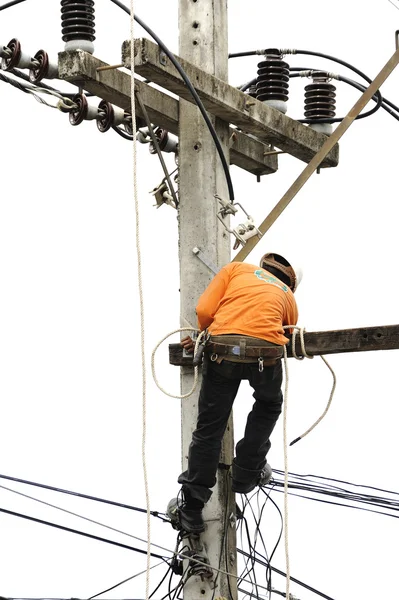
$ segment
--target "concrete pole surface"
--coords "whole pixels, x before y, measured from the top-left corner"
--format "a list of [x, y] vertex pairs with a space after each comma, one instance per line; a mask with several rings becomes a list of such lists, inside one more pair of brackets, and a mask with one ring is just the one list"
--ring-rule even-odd
[[[199, 297], [213, 277], [213, 273], [192, 251], [197, 246], [211, 262], [220, 268], [230, 261], [230, 237], [217, 217], [218, 204], [214, 197], [215, 193], [228, 200], [228, 192], [224, 172], [213, 140], [198, 108], [187, 101], [180, 100], [179, 125], [179, 239], [181, 314], [181, 327], [190, 325], [197, 327], [195, 308]], [[228, 76], [227, 0], [179, 0], [179, 55], [207, 72], [226, 81]], [[226, 472], [219, 470], [212, 497], [203, 510], [206, 529], [200, 539], [211, 565], [235, 574], [236, 564], [235, 523], [230, 521], [235, 512], [235, 501]], [[183, 589], [185, 600], [210, 600], [217, 597], [236, 598], [236, 578], [215, 573], [211, 581], [203, 580], [197, 576], [190, 577]], [[192, 433], [196, 424], [200, 381], [196, 391], [190, 398], [182, 400], [182, 468], [186, 469], [188, 451]], [[233, 428], [231, 418], [223, 443], [221, 462], [231, 464], [233, 453]], [[228, 158], [228, 123], [213, 119], [218, 136]], [[191, 389], [193, 381], [193, 368], [181, 367], [181, 390], [183, 394]]]

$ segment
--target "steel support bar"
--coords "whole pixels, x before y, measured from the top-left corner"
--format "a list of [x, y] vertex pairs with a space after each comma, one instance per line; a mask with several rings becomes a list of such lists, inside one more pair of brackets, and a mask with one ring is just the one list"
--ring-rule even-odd
[[[196, 90], [207, 111], [224, 121], [235, 125], [243, 131], [253, 135], [260, 140], [277, 147], [305, 162], [309, 162], [324, 144], [326, 136], [294, 120], [289, 117], [240, 91], [226, 82], [206, 73], [200, 68], [183, 59], [176, 57]], [[135, 71], [193, 104], [194, 99], [172, 63], [156, 44], [146, 39], [137, 39], [135, 43]], [[324, 158], [321, 167], [333, 167], [338, 165], [338, 149], [336, 145]], [[123, 43], [122, 60], [126, 67], [130, 68], [130, 42]]]
[[[118, 70], [118, 65], [113, 67], [84, 51], [79, 50], [70, 52], [60, 52], [59, 57], [59, 75], [60, 79], [66, 80], [127, 111], [131, 111], [130, 88], [130, 74]], [[233, 128], [230, 128], [230, 163], [256, 175], [264, 175], [274, 173], [278, 170], [277, 156], [264, 155], [269, 150], [269, 146]], [[179, 111], [179, 101], [175, 98], [160, 91], [136, 79], [135, 84], [136, 91], [138, 91], [152, 123], [163, 128], [176, 135], [178, 134]], [[141, 108], [137, 106], [137, 115], [144, 118]]]
[[333, 133], [325, 142], [323, 146], [310, 162], [258, 228], [261, 234], [260, 236], [250, 238], [243, 248], [238, 252], [232, 261], [243, 261], [257, 244], [266, 232], [277, 219], [319, 166], [334, 146], [341, 138], [377, 91], [399, 63], [399, 50], [398, 48], [389, 60], [352, 108]]

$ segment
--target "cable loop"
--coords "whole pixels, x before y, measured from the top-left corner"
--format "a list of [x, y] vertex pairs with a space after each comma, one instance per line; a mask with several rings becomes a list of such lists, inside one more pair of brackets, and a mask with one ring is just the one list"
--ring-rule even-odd
[[[194, 380], [192, 388], [188, 393], [181, 395], [177, 395], [169, 393], [161, 387], [156, 376], [155, 369], [155, 354], [160, 345], [169, 337], [174, 334], [179, 332], [186, 331], [191, 331], [198, 332], [198, 329], [191, 327], [183, 327], [185, 328], [180, 328], [173, 331], [168, 334], [158, 342], [152, 353], [151, 360], [151, 365], [152, 373], [154, 381], [157, 386], [162, 392], [170, 397], [179, 399], [183, 399], [187, 398], [193, 394], [197, 386], [198, 380], [198, 366], [194, 366]], [[206, 333], [206, 330], [200, 332], [196, 340], [193, 356], [195, 356], [197, 352], [199, 344]]]

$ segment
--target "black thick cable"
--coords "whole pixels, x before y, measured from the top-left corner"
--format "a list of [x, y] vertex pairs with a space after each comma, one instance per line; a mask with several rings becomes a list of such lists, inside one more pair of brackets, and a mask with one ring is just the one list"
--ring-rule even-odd
[[8, 8], [23, 2], [26, 0], [13, 0], [1, 6], [0, 7], [0, 11], [4, 10]]
[[[0, 508], [0, 512], [44, 525], [79, 535], [92, 539], [113, 545], [147, 555], [147, 550], [144, 550], [111, 540], [64, 526], [40, 519], [20, 513], [19, 513], [2, 508]], [[152, 557], [163, 560], [167, 562], [166, 558], [158, 554], [150, 553]]]
[[[180, 64], [158, 36], [135, 14], [134, 18], [141, 27], [146, 30], [149, 35], [154, 39], [173, 64], [179, 73], [194, 99], [204, 119], [213, 139], [222, 164], [229, 192], [229, 197], [232, 202], [234, 201], [234, 189], [229, 171], [229, 167], [220, 142], [214, 127], [195, 89]], [[110, 0], [116, 5], [130, 15], [131, 13], [130, 9], [118, 0]]]
[[[0, 474], [0, 479], [3, 479], [37, 487], [53, 491], [86, 499], [102, 503], [144, 513], [148, 513], [146, 509], [137, 507], [122, 503], [101, 498], [52, 486], [5, 475]], [[169, 520], [163, 518], [162, 514], [157, 511], [150, 511], [150, 514], [163, 520]]]
[[127, 140], [131, 141], [134, 139], [133, 136], [130, 135], [118, 127], [119, 126], [112, 125], [111, 128], [123, 138]]

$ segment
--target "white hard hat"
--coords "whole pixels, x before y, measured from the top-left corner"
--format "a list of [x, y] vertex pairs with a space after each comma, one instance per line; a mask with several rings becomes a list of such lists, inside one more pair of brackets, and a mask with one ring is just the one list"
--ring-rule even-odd
[[293, 293], [294, 293], [302, 279], [303, 273], [302, 269], [299, 267], [294, 267], [289, 261], [279, 254], [271, 252], [268, 252], [262, 256], [260, 263], [261, 267], [267, 270], [268, 266], [276, 269], [286, 276], [289, 282], [288, 284]]

